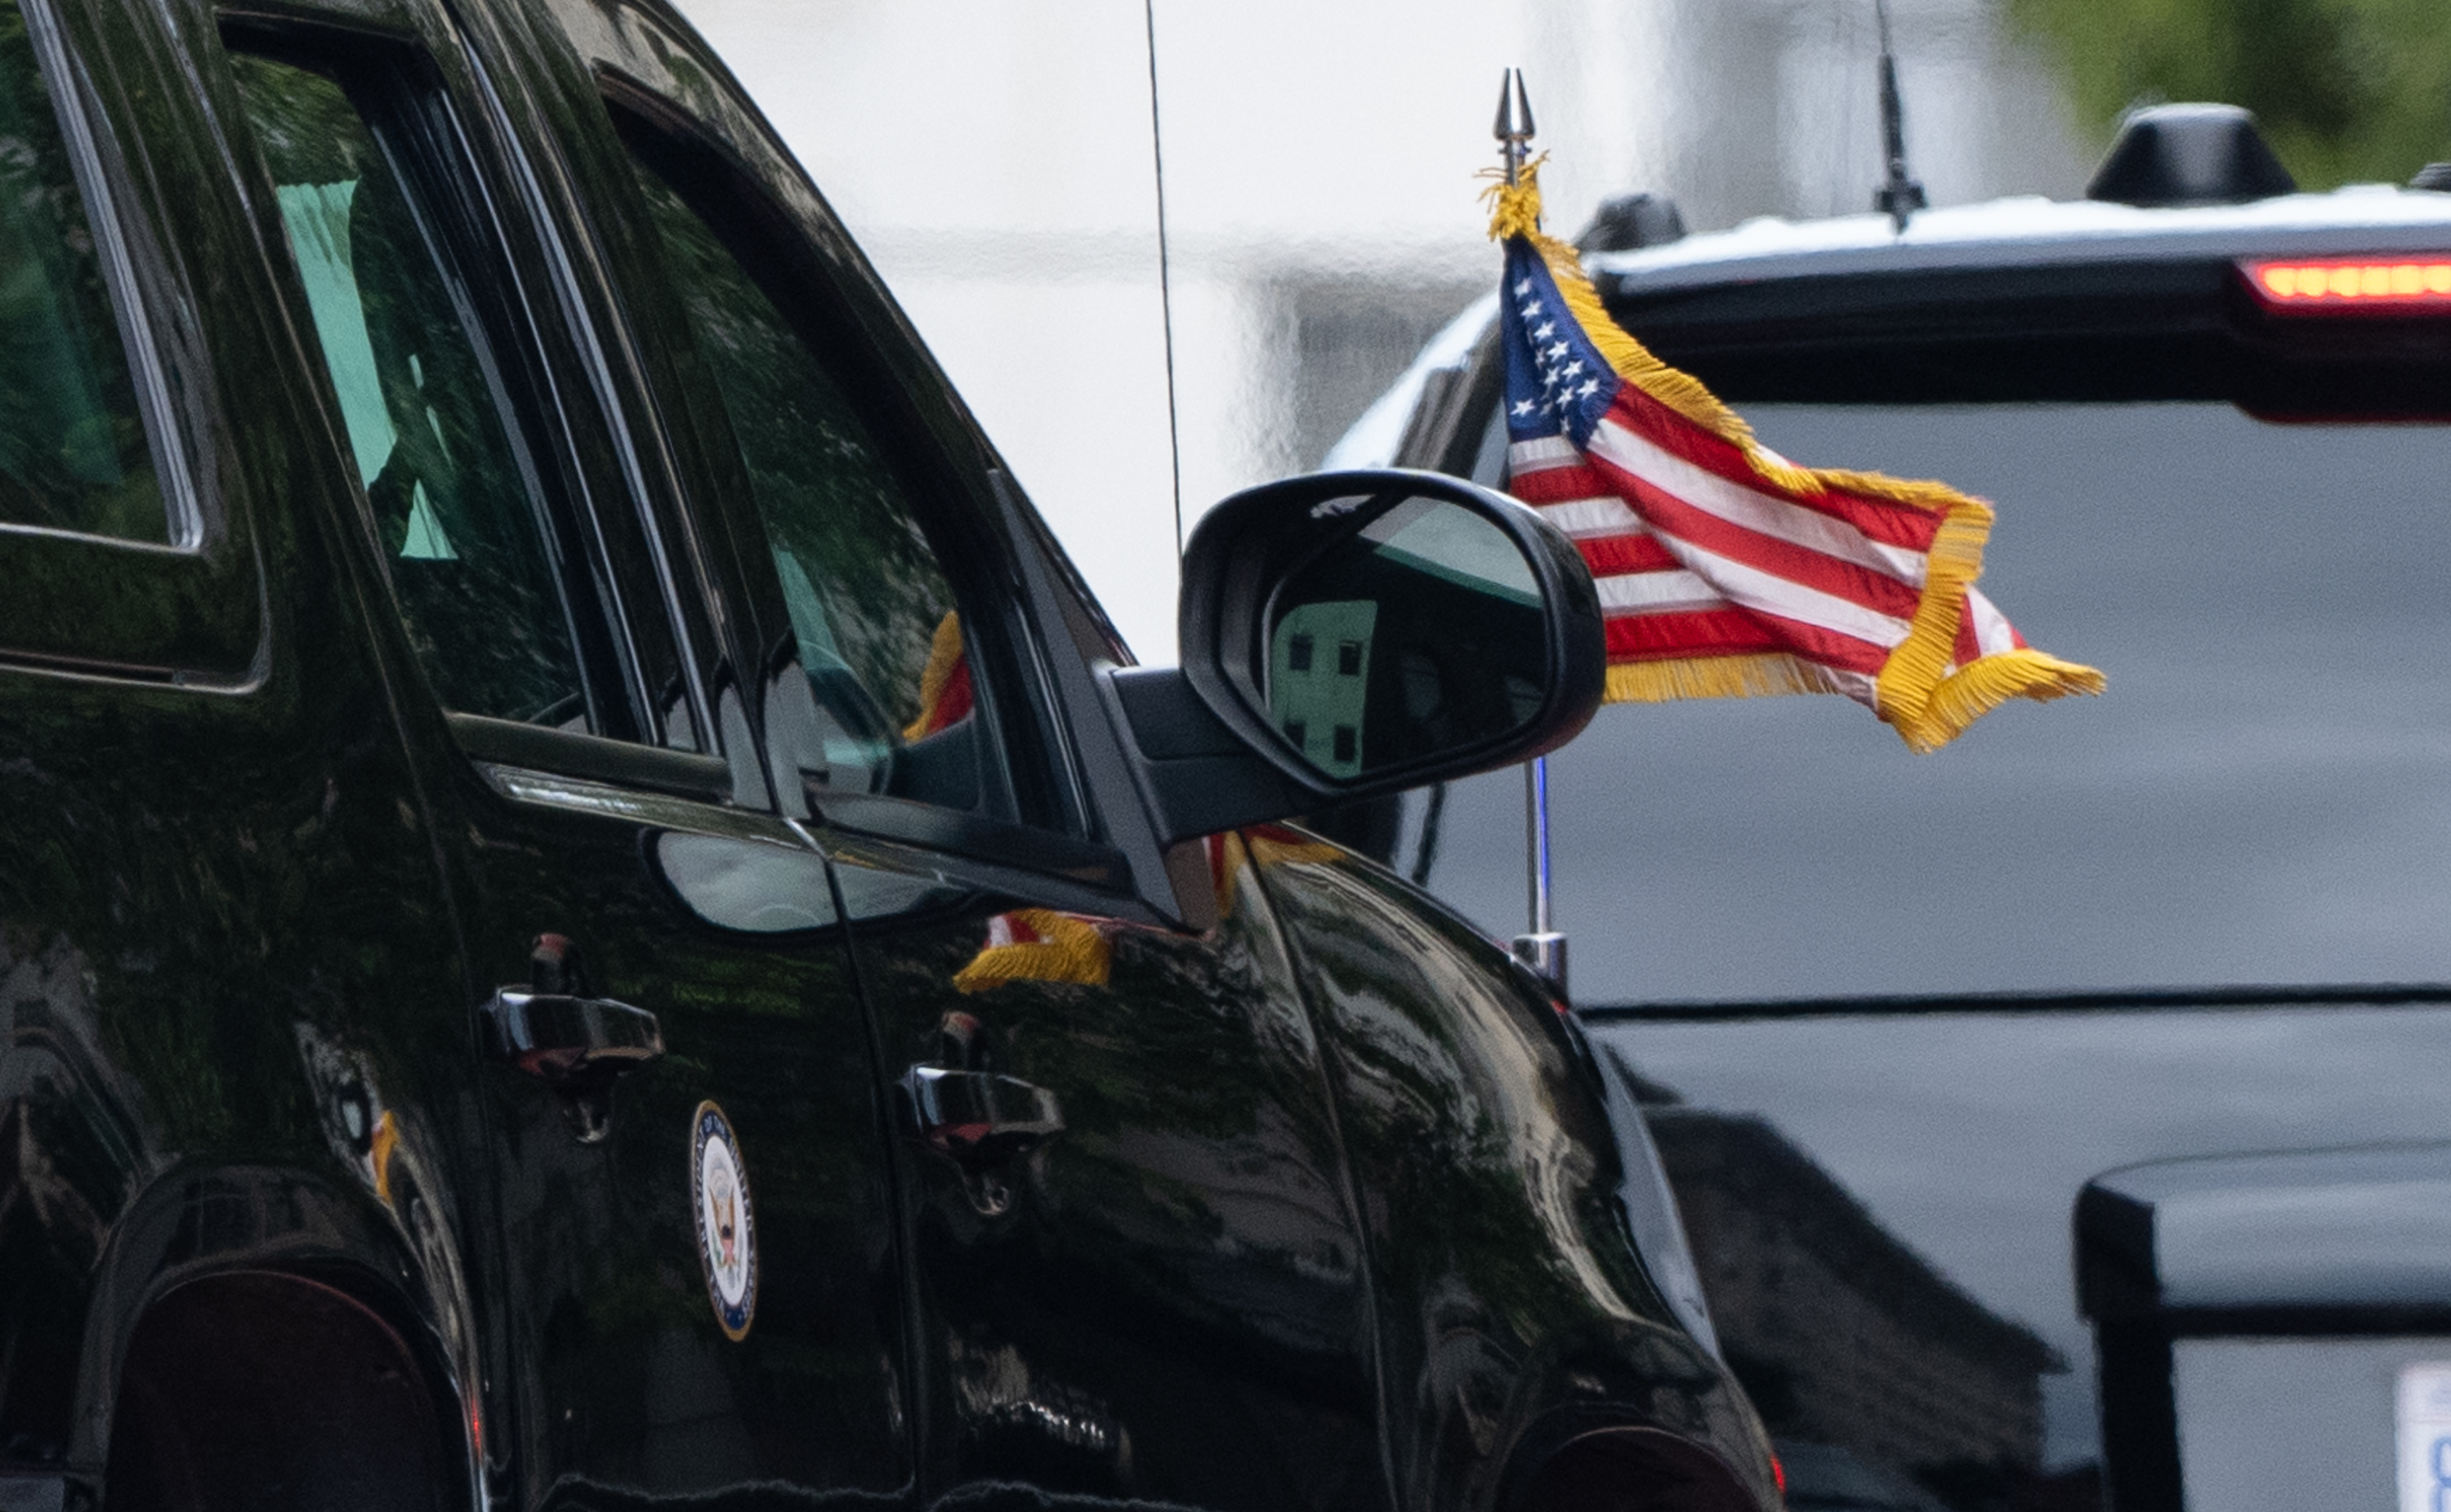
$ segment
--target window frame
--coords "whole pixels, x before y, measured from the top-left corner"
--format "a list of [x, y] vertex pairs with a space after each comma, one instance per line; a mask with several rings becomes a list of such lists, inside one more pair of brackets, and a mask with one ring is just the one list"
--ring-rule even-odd
[[0, 664], [223, 692], [259, 684], [269, 664], [265, 586], [248, 520], [224, 489], [208, 442], [216, 406], [212, 372], [187, 314], [196, 304], [184, 269], [167, 252], [159, 206], [129, 160], [123, 134], [100, 75], [87, 65], [97, 26], [115, 18], [47, 0], [18, 0], [89, 231], [165, 513], [168, 540], [147, 541], [29, 523], [0, 522], [0, 579], [12, 587], [0, 600]]
[[[1032, 696], [1037, 655], [1010, 544], [912, 403], [903, 381], [865, 329], [827, 257], [724, 134], [653, 87], [599, 62], [593, 72], [620, 169], [657, 173], [709, 227], [839, 384], [873, 435], [960, 605], [980, 727], [981, 803], [969, 811], [885, 795], [832, 793], [783, 769], [770, 746], [774, 778], [788, 808], [797, 797], [833, 828], [1062, 872], [1108, 871], [1114, 853], [1086, 836], [1085, 814], [1055, 717]], [[685, 458], [693, 525], [721, 544], [742, 598], [740, 661], [757, 683], [798, 659], [795, 639], [728, 414], [693, 375], [706, 363], [657, 241], [644, 231], [628, 253], [621, 303], [636, 342], [656, 367], [644, 386], [675, 453]], [[617, 217], [631, 227], [652, 226], [639, 189], [626, 182], [618, 187]]]
[[[517, 147], [491, 139], [487, 120], [424, 37], [324, 18], [229, 10], [218, 17], [225, 49], [307, 69], [335, 82], [402, 183], [435, 250], [523, 479], [548, 576], [560, 599], [581, 679], [590, 729], [581, 733], [450, 709], [414, 656], [405, 658], [458, 746], [472, 760], [640, 787], [712, 802], [740, 801], [736, 774], [716, 754], [716, 725], [692, 676], [672, 594], [652, 568], [657, 548], [647, 512], [621, 480], [591, 477], [579, 455], [588, 442], [588, 398], [552, 323], [568, 305], [530, 242], [551, 232], [521, 221], [520, 196], [501, 192], [500, 178], [518, 176]], [[651, 651], [673, 668], [692, 745], [665, 745]], [[295, 260], [284, 245], [276, 260], [282, 294], [304, 338], [317, 341]], [[343, 466], [361, 538], [380, 562], [384, 545], [355, 467]], [[343, 452], [346, 437], [320, 345], [303, 354]], [[396, 634], [406, 632], [388, 569], [381, 574]], [[250, 187], [270, 185], [250, 136]]]

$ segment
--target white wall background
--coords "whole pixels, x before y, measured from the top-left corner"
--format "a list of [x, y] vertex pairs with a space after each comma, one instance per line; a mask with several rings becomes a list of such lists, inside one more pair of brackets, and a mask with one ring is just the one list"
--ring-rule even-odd
[[[1571, 233], [1604, 196], [1642, 187], [1673, 194], [1696, 230], [1764, 213], [1817, 215], [1864, 209], [1880, 168], [1870, 0], [1154, 0], [1186, 514], [1237, 488], [1308, 467], [1427, 334], [1496, 276], [1474, 174], [1495, 161], [1489, 127], [1501, 68], [1523, 67], [1551, 167], [1544, 177], [1552, 225]], [[1173, 658], [1174, 528], [1150, 133], [1150, 70], [1143, 0], [678, 0], [744, 81], [867, 248], [1145, 659]], [[1987, 0], [1897, 0], [1894, 15], [1914, 167], [1939, 204], [2013, 192], [2073, 193], [2087, 161], [2033, 61], [2005, 40]]]

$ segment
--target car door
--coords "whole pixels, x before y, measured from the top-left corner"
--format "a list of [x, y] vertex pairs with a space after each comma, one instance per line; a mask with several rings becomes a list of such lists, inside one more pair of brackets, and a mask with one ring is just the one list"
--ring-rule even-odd
[[1206, 929], [1174, 923], [1139, 899], [1162, 863], [1146, 841], [1138, 874], [1118, 843], [1117, 795], [1083, 785], [1072, 754], [1093, 705], [1059, 701], [1051, 658], [1072, 656], [1071, 698], [1088, 683], [1071, 641], [1049, 642], [1025, 596], [1056, 580], [981, 444], [829, 215], [742, 107], [682, 64], [696, 45], [627, 12], [623, 38], [597, 66], [635, 181], [599, 217], [652, 294], [636, 299], [639, 327], [666, 363], [663, 414], [702, 459], [709, 531], [735, 541], [769, 757], [831, 858], [902, 1128], [896, 1161], [914, 1314], [926, 1494], [1019, 1482], [1042, 1494], [1145, 1498], [1214, 1507], [1383, 1505], [1374, 1375], [1359, 1242], [1320, 1054], [1280, 939], [1231, 835], [1174, 857], [1222, 907]]
[[496, 1193], [479, 1257], [491, 1350], [473, 1421], [494, 1493], [546, 1506], [685, 1496], [714, 1507], [779, 1493], [890, 1492], [908, 1482], [901, 1306], [878, 1080], [822, 859], [774, 812], [735, 692], [716, 685], [721, 641], [672, 572], [644, 458], [621, 427], [616, 383], [554, 274], [562, 239], [508, 128], [530, 53], [471, 50], [439, 10], [400, 8], [398, 43], [302, 22], [233, 29], [231, 69], [296, 275], [287, 294], [352, 447], [390, 619], [414, 653], [402, 707], [458, 915], [466, 1019]]

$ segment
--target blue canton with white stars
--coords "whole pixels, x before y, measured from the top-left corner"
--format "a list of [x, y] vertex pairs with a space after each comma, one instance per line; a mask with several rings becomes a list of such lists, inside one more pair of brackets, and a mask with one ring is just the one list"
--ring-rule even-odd
[[1564, 434], [1578, 449], [1587, 448], [1593, 429], [1617, 397], [1620, 382], [1568, 309], [1539, 254], [1522, 237], [1509, 239], [1500, 304], [1501, 341], [1504, 348], [1506, 416], [1510, 439], [1519, 442]]

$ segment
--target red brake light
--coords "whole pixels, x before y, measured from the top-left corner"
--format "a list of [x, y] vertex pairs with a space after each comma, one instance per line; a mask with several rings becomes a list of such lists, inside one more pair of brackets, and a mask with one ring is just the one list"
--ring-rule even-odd
[[2280, 311], [2335, 313], [2363, 309], [2406, 313], [2438, 309], [2451, 314], [2451, 252], [2415, 257], [2247, 261], [2240, 265], [2254, 294], [2265, 307]]

